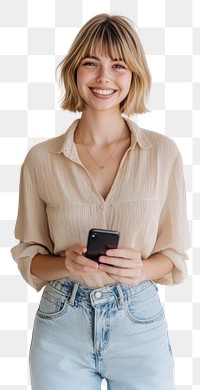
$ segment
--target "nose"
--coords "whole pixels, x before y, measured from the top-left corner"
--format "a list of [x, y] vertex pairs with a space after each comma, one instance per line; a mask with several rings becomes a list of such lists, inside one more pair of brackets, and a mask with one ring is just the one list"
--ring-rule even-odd
[[97, 82], [104, 84], [102, 83], [108, 83], [109, 81], [109, 77], [108, 70], [102, 67], [100, 67], [97, 77], [96, 81], [97, 79]]

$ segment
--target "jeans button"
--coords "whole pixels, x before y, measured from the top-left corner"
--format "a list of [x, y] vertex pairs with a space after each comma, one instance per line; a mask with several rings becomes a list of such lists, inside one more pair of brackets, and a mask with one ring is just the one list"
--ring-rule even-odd
[[98, 292], [95, 292], [95, 298], [101, 298], [102, 294], [100, 291], [96, 291]]

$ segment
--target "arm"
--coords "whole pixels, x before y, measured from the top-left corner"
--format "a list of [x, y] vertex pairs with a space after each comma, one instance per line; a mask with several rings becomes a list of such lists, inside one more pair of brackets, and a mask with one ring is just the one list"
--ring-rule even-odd
[[160, 253], [156, 253], [145, 260], [143, 260], [143, 280], [156, 280], [161, 278], [172, 272], [174, 265], [172, 261], [167, 257], [164, 255]]
[[21, 169], [19, 195], [19, 199], [18, 214], [15, 229], [15, 236], [19, 241], [18, 245], [17, 245], [11, 249], [12, 256], [18, 265], [19, 270], [26, 282], [36, 289], [38, 291], [46, 284], [44, 280], [31, 274], [31, 262], [34, 257], [39, 254], [42, 255], [48, 255], [53, 254], [53, 243], [50, 236], [46, 212], [46, 205], [39, 195], [34, 169], [35, 163], [34, 159], [32, 159], [32, 154], [29, 152]]
[[163, 255], [159, 253], [157, 253], [144, 260], [141, 259], [141, 254], [133, 249], [129, 249], [121, 249], [109, 250], [106, 252], [107, 256], [101, 256], [99, 260], [101, 263], [99, 266], [99, 270], [105, 272], [116, 281], [129, 285], [136, 285], [141, 282], [145, 280], [153, 280], [161, 278], [173, 271], [174, 265], [170, 259]]
[[56, 280], [56, 279], [68, 277], [69, 275], [65, 266], [65, 257], [64, 257], [45, 255], [38, 254], [32, 259], [31, 266], [31, 274], [47, 282], [47, 281]]
[[191, 245], [188, 224], [187, 213], [186, 192], [184, 178], [182, 159], [179, 151], [174, 162], [168, 184], [168, 190], [165, 203], [161, 212], [156, 241], [151, 254], [161, 253], [163, 255], [167, 257], [173, 262], [174, 266], [171, 272], [159, 278], [154, 279], [155, 282], [160, 284], [171, 285], [181, 283], [187, 276], [187, 268], [186, 261], [188, 258], [187, 251]]
[[86, 252], [86, 247], [76, 244], [70, 248], [66, 252], [64, 257], [45, 255], [37, 254], [33, 259], [31, 263], [31, 273], [35, 276], [43, 280], [48, 281], [64, 278], [77, 275], [81, 275], [84, 273], [91, 273], [98, 272], [98, 264], [82, 255]]

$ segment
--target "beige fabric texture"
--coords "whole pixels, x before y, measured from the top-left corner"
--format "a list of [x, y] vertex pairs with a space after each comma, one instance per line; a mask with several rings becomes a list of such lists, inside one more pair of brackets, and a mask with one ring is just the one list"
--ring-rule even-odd
[[[19, 207], [15, 231], [15, 235], [19, 242], [11, 251], [14, 259], [17, 263], [20, 271], [25, 280], [38, 291], [47, 283], [32, 275], [30, 269], [32, 259], [37, 253], [56, 255], [63, 255], [68, 248], [77, 242], [86, 245], [89, 228], [95, 228], [111, 229], [120, 231], [119, 247], [131, 247], [140, 251], [144, 260], [153, 254], [159, 252], [171, 259], [175, 266], [172, 272], [161, 279], [153, 281], [157, 283], [171, 285], [182, 282], [187, 277], [187, 251], [190, 245], [186, 207], [186, 195], [181, 155], [175, 143], [167, 137], [158, 133], [140, 128], [129, 119], [124, 118], [131, 132], [131, 144], [121, 162], [116, 178], [105, 201], [95, 187], [91, 177], [80, 161], [74, 141], [74, 134], [79, 120], [74, 121], [69, 129], [62, 135], [36, 145], [29, 151], [21, 168]], [[76, 277], [71, 279], [92, 288], [99, 288], [116, 282], [104, 273]]]

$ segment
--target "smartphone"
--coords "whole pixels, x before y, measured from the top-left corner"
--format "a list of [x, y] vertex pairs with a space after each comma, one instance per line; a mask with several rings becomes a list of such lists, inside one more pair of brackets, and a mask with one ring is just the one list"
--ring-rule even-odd
[[87, 251], [85, 254], [86, 257], [98, 263], [99, 256], [104, 255], [105, 255], [107, 250], [109, 249], [113, 249], [117, 248], [120, 235], [118, 231], [94, 228], [89, 231], [87, 245]]

